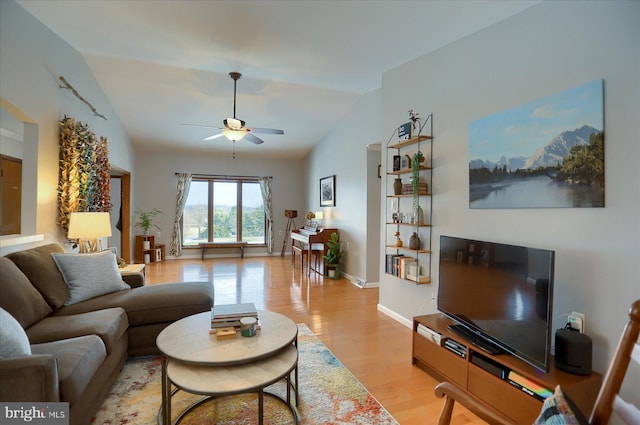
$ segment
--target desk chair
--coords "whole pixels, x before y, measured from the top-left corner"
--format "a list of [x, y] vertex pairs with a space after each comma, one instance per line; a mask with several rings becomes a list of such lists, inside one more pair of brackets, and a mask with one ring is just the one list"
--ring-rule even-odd
[[[640, 367], [640, 345], [638, 341], [640, 330], [640, 300], [636, 300], [629, 309], [629, 320], [625, 326], [616, 351], [604, 379], [589, 419], [586, 425], [607, 425], [614, 411], [627, 425], [640, 425], [640, 410], [635, 406], [626, 402], [618, 395], [631, 359]], [[456, 400], [483, 420], [493, 424], [501, 424], [510, 425], [514, 422], [499, 412], [480, 403], [450, 383], [444, 382], [436, 386], [435, 391], [437, 397], [445, 397], [445, 402], [442, 409], [438, 425], [446, 425], [450, 424], [454, 404]], [[555, 423], [563, 423], [561, 418], [556, 417]], [[582, 416], [580, 412], [575, 412], [577, 416]]]

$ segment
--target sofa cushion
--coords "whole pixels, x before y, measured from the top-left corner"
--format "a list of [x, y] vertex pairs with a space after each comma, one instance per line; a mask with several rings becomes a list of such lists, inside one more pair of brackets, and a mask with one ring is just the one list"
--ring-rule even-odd
[[105, 346], [100, 338], [94, 334], [75, 338], [67, 339], [46, 343], [32, 345], [32, 353], [37, 354], [51, 354], [56, 358], [58, 366], [58, 375], [60, 390], [60, 400], [69, 402], [71, 408], [86, 389], [91, 380], [107, 357]]
[[61, 315], [76, 314], [101, 308], [114, 307], [121, 307], [126, 310], [130, 326], [172, 322], [190, 315], [209, 310], [213, 304], [212, 285], [207, 282], [194, 282], [192, 283], [178, 283], [149, 285], [124, 291], [115, 292], [65, 307], [54, 313], [55, 316]]
[[52, 311], [50, 307], [39, 292], [32, 284], [24, 273], [9, 259], [5, 257], [0, 257], [0, 295], [0, 306], [10, 313], [20, 324], [24, 329], [30, 326], [34, 323], [49, 315]]
[[118, 268], [115, 254], [108, 250], [93, 254], [68, 254], [54, 253], [52, 256], [69, 288], [69, 295], [64, 305], [69, 305], [105, 294], [131, 288], [123, 280]]
[[41, 294], [54, 311], [55, 310], [62, 307], [68, 296], [68, 290], [65, 282], [53, 259], [50, 254], [55, 253], [63, 253], [64, 249], [58, 244], [51, 244], [8, 254], [7, 257], [17, 265]]
[[32, 344], [42, 343], [88, 335], [96, 335], [100, 337], [106, 347], [107, 353], [111, 353], [113, 348], [125, 333], [127, 331], [129, 324], [125, 311], [121, 308], [111, 308], [100, 310], [92, 311], [80, 314], [65, 316], [51, 316], [44, 319], [27, 329], [27, 334]]
[[29, 340], [23, 328], [17, 320], [3, 308], [0, 308], [0, 358], [8, 358], [26, 356], [31, 355]]

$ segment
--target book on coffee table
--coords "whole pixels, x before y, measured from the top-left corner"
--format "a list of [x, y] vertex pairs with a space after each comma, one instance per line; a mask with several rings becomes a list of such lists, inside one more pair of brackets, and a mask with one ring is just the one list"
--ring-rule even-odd
[[212, 308], [211, 319], [212, 323], [225, 322], [231, 322], [240, 321], [240, 318], [245, 317], [258, 317], [254, 303], [242, 303], [240, 304], [235, 304], [215, 305]]

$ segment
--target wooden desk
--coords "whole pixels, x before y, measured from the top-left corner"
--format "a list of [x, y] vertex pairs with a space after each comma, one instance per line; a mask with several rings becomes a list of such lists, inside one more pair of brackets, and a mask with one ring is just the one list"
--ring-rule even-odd
[[321, 228], [314, 230], [303, 228], [291, 232], [290, 236], [292, 249], [292, 255], [294, 255], [293, 250], [294, 244], [297, 242], [301, 243], [308, 250], [307, 265], [308, 277], [311, 273], [311, 262], [312, 252], [314, 245], [319, 244], [325, 245], [324, 250], [326, 254], [326, 243], [331, 237], [332, 232], [338, 233], [337, 228]]

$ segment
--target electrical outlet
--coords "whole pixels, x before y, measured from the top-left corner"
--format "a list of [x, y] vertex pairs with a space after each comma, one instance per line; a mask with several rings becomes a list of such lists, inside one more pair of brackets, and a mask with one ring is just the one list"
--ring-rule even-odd
[[585, 315], [581, 313], [577, 312], [572, 312], [568, 319], [570, 325], [573, 329], [577, 330], [581, 333], [585, 333]]
[[580, 332], [583, 333], [585, 332], [586, 324], [585, 315], [581, 313], [577, 312], [572, 312], [572, 314], [573, 316], [578, 318], [581, 319], [581, 328]]

